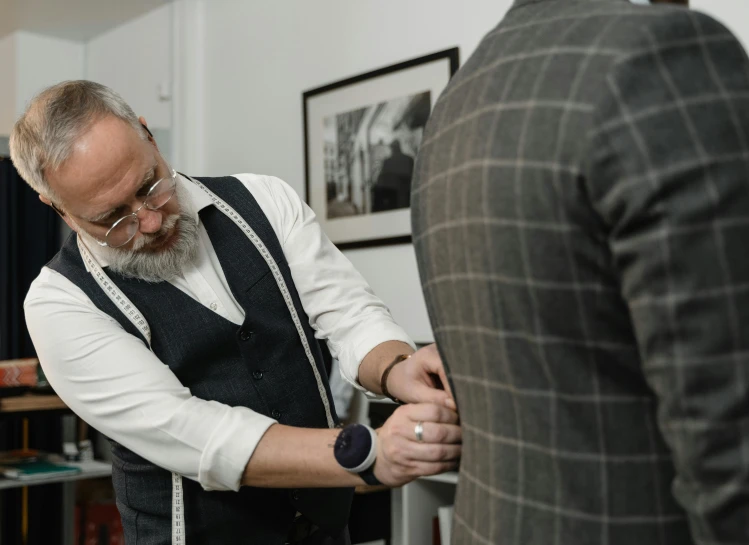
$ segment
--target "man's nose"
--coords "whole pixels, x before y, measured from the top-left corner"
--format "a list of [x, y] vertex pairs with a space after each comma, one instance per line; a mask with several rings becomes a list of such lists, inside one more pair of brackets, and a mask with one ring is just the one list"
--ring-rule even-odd
[[161, 227], [163, 219], [161, 211], [156, 211], [150, 210], [144, 207], [138, 212], [138, 216], [140, 223], [139, 229], [141, 233], [148, 234], [157, 232]]

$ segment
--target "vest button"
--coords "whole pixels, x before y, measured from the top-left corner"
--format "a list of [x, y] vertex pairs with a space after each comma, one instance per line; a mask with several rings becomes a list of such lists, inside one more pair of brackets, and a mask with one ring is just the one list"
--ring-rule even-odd
[[271, 414], [274, 419], [279, 419], [281, 416], [282, 415], [280, 411], [276, 409], [274, 409]]
[[252, 375], [255, 380], [259, 380], [263, 378], [263, 372], [261, 371], [254, 371], [252, 374]]
[[300, 492], [298, 489], [294, 489], [291, 494], [293, 500], [297, 501], [299, 500]]
[[243, 341], [248, 341], [251, 337], [253, 332], [245, 330], [240, 330], [239, 335], [240, 340]]

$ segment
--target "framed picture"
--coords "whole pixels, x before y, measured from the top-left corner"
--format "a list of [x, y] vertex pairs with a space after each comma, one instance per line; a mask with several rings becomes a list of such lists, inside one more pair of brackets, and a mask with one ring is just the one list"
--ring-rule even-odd
[[424, 128], [436, 100], [458, 68], [459, 54], [457, 47], [360, 75], [303, 93], [305, 146], [306, 201], [315, 212], [320, 223], [332, 242], [342, 249], [411, 242], [410, 193], [414, 161], [421, 143]]

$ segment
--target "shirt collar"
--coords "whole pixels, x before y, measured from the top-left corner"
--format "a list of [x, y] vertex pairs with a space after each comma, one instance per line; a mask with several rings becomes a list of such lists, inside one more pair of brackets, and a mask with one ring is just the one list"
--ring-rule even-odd
[[199, 222], [199, 212], [205, 208], [212, 205], [213, 201], [208, 194], [196, 184], [191, 181], [188, 177], [178, 173], [178, 182], [184, 190], [183, 195], [188, 199], [190, 207], [193, 211], [195, 220]]

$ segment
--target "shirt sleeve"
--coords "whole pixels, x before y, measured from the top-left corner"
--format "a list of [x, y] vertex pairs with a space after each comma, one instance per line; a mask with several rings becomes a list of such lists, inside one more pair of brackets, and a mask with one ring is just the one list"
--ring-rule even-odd
[[80, 417], [99, 431], [158, 466], [197, 481], [207, 490], [238, 490], [245, 467], [260, 439], [275, 420], [242, 407], [232, 407], [194, 397], [163, 362], [154, 355], [141, 340], [126, 332], [117, 321], [97, 308], [81, 290], [56, 271], [45, 268], [32, 285], [25, 302], [26, 321], [45, 375], [61, 399]]
[[400, 341], [415, 347], [413, 342], [402, 328], [395, 323], [388, 308], [374, 293], [366, 281], [350, 262], [326, 236], [311, 209], [288, 184], [277, 178], [264, 176], [238, 175], [265, 211], [280, 241], [304, 309], [318, 338], [326, 339], [332, 355], [339, 361], [342, 377], [358, 389], [367, 392], [358, 380], [359, 366], [366, 355], [379, 344], [388, 341]]

